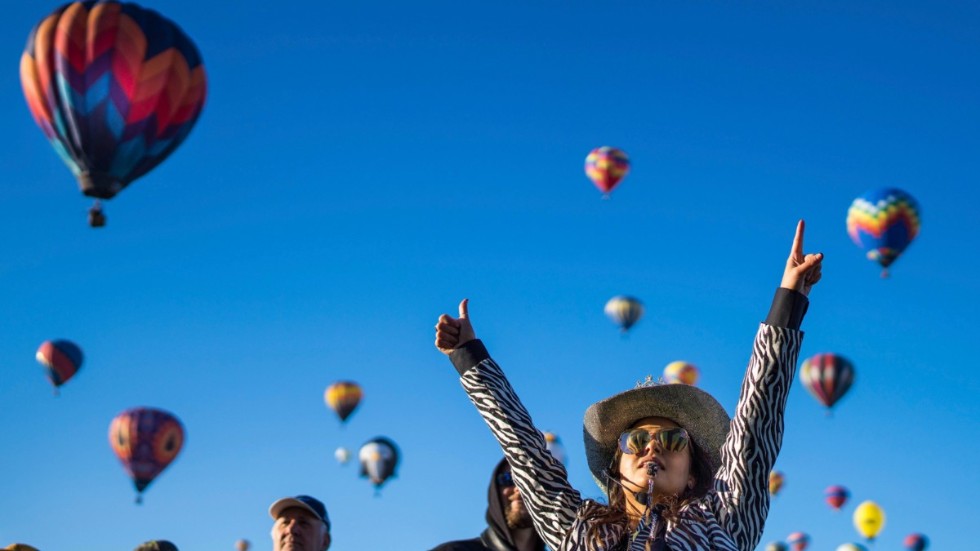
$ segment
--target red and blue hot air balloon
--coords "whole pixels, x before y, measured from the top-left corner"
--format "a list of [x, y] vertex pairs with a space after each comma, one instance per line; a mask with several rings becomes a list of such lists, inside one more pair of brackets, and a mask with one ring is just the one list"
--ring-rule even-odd
[[916, 237], [920, 229], [920, 209], [915, 199], [902, 190], [893, 188], [884, 188], [870, 191], [854, 200], [848, 212], [846, 223], [848, 232], [853, 241], [866, 252], [868, 259], [879, 263], [883, 268], [882, 277], [887, 277], [887, 269]]
[[924, 551], [928, 546], [928, 539], [923, 535], [916, 532], [905, 537], [903, 544], [908, 551]]
[[624, 151], [610, 146], [602, 146], [591, 151], [587, 156], [585, 163], [585, 172], [599, 190], [603, 192], [603, 197], [608, 198], [610, 193], [628, 173], [630, 166], [629, 158]]
[[842, 356], [830, 353], [815, 354], [803, 362], [800, 369], [800, 380], [810, 394], [826, 407], [829, 414], [831, 408], [849, 389], [853, 383], [854, 377], [854, 368], [850, 361]]
[[845, 487], [838, 485], [829, 486], [825, 491], [825, 500], [831, 508], [838, 512], [850, 497], [849, 491]]
[[805, 551], [810, 542], [810, 538], [805, 532], [795, 532], [788, 535], [787, 541], [792, 551]]
[[55, 388], [56, 394], [58, 388], [76, 374], [83, 362], [83, 353], [79, 346], [68, 340], [59, 339], [42, 342], [36, 353], [36, 360], [45, 367], [48, 379]]
[[[196, 47], [177, 25], [156, 12], [134, 4], [106, 0], [67, 3], [46, 17], [31, 31], [20, 64], [21, 83], [30, 111], [41, 130], [78, 180], [83, 194], [97, 199], [110, 199], [168, 157], [185, 140], [201, 113], [207, 91], [203, 62]], [[89, 220], [93, 227], [104, 225], [104, 219], [97, 200]]]
[[126, 410], [113, 419], [110, 425], [109, 436], [111, 447], [132, 479], [137, 492], [137, 503], [141, 502], [141, 494], [157, 476], [176, 458], [182, 447], [185, 438], [182, 424], [174, 415], [162, 410], [145, 407]]

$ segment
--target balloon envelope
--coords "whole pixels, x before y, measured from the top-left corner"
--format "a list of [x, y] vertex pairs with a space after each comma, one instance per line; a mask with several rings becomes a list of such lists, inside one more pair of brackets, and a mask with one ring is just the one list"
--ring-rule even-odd
[[126, 410], [113, 419], [110, 425], [109, 436], [111, 447], [132, 479], [138, 493], [142, 493], [151, 482], [174, 460], [181, 450], [184, 439], [184, 428], [176, 417], [164, 410], [143, 407]]
[[869, 540], [873, 540], [880, 532], [884, 526], [886, 517], [884, 511], [874, 501], [865, 501], [858, 506], [853, 515], [853, 519], [854, 525], [859, 534]]
[[607, 196], [628, 173], [630, 166], [628, 157], [624, 151], [610, 146], [602, 146], [591, 151], [588, 155], [585, 162], [585, 173], [601, 191]]
[[54, 387], [59, 387], [75, 375], [83, 363], [83, 353], [79, 346], [68, 340], [58, 339], [59, 340], [46, 341], [41, 344], [36, 353], [36, 360], [44, 366], [48, 379]]
[[908, 551], [924, 551], [928, 546], [928, 539], [923, 534], [913, 533], [905, 537], [903, 544]]
[[111, 1], [80, 1], [65, 4], [38, 23], [31, 32], [20, 62], [21, 83], [30, 110], [38, 126], [78, 180], [84, 195], [108, 199], [166, 159], [188, 135], [200, 115], [206, 94], [206, 79], [202, 59], [196, 47], [176, 24], [157, 13], [134, 4]]
[[682, 361], [676, 361], [667, 365], [664, 370], [663, 376], [665, 381], [672, 384], [680, 384], [695, 385], [699, 378], [699, 370], [692, 364]]
[[358, 406], [363, 396], [363, 392], [361, 388], [357, 383], [349, 381], [340, 381], [332, 384], [326, 389], [324, 397], [326, 403], [338, 416], [342, 422], [345, 422]]
[[239, 539], [241, 540], [236, 541], [235, 545], [236, 551], [247, 551], [250, 547], [250, 541], [243, 539]]
[[800, 532], [794, 532], [787, 537], [787, 542], [793, 551], [803, 551], [809, 546], [810, 538], [806, 533]]
[[771, 542], [765, 546], [765, 551], [787, 551], [788, 549], [787, 545], [782, 542], [775, 541], [777, 542]]
[[644, 310], [642, 303], [638, 299], [627, 296], [616, 296], [609, 300], [605, 306], [604, 310], [607, 316], [615, 323], [620, 326], [623, 333], [628, 330], [642, 317]]
[[547, 449], [556, 460], [567, 467], [567, 455], [559, 437], [555, 434], [550, 432], [544, 432], [543, 434]]
[[778, 494], [781, 489], [783, 485], [785, 480], [784, 475], [780, 472], [776, 471], [772, 471], [769, 476], [769, 480], [768, 485], [770, 494], [774, 496]]
[[859, 544], [851, 543], [846, 543], [837, 547], [836, 551], [867, 551], [865, 547]]
[[380, 488], [389, 478], [396, 476], [396, 471], [399, 460], [399, 454], [396, 445], [391, 440], [384, 437], [377, 437], [364, 444], [359, 451], [360, 475], [369, 478], [376, 488]]
[[343, 447], [338, 447], [335, 451], [334, 455], [336, 460], [343, 465], [349, 461], [350, 457], [350, 451]]
[[831, 408], [850, 388], [854, 379], [854, 368], [850, 361], [840, 355], [829, 353], [813, 355], [802, 363], [800, 370], [800, 380], [809, 393], [827, 408]]
[[920, 231], [920, 211], [916, 200], [902, 190], [894, 188], [883, 188], [870, 191], [853, 201], [847, 215], [847, 231], [854, 242], [865, 251], [868, 259], [877, 262], [884, 268], [890, 266], [915, 238]]
[[834, 510], [839, 511], [846, 502], [850, 495], [847, 489], [842, 486], [835, 485], [828, 487], [825, 491], [825, 500]]

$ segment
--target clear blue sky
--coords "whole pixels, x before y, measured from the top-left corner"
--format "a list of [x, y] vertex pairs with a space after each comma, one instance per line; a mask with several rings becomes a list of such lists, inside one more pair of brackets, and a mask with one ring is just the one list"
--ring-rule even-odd
[[[93, 231], [84, 224], [87, 201], [31, 119], [20, 89], [17, 62], [30, 28], [58, 4], [34, 0], [5, 6], [0, 37], [8, 69], [0, 73], [3, 258], [0, 262], [0, 432], [0, 545], [22, 540], [46, 551], [127, 550], [148, 539], [169, 538], [186, 551], [230, 550], [238, 537], [269, 549], [267, 506], [278, 497], [308, 492], [323, 499], [332, 515], [336, 551], [365, 549], [365, 538], [382, 537], [375, 549], [423, 549], [482, 531], [487, 479], [501, 452], [460, 388], [453, 367], [432, 348], [433, 322], [466, 296], [476, 330], [505, 369], [539, 427], [559, 433], [568, 449], [571, 482], [590, 497], [599, 494], [587, 472], [580, 430], [584, 408], [681, 358], [701, 367], [701, 385], [732, 412], [756, 326], [764, 318], [799, 218], [807, 219], [806, 248], [826, 253], [824, 280], [812, 293], [802, 357], [833, 350], [854, 360], [857, 382], [830, 419], [798, 383], [789, 397], [783, 450], [776, 465], [788, 481], [772, 508], [762, 544], [805, 530], [819, 551], [858, 539], [849, 518], [858, 502], [873, 498], [889, 515], [876, 549], [897, 549], [908, 532], [926, 532], [937, 550], [975, 547], [980, 376], [976, 368], [980, 111], [980, 9], [975, 2], [529, 2], [208, 2], [179, 0], [145, 2], [181, 24], [202, 51], [209, 77], [209, 98], [195, 130], [173, 157], [107, 204], [108, 227]], [[120, 411], [143, 404], [176, 412], [188, 431], [184, 451], [135, 506], [132, 486], [107, 444], [108, 423]], [[855, 196], [882, 185], [904, 188], [922, 204], [922, 232], [885, 280], [845, 234], [845, 212]], [[404, 456], [399, 475], [375, 498], [370, 484], [332, 459], [337, 445], [355, 448], [377, 434], [395, 439]], [[61, 337], [76, 340], [88, 355], [82, 370], [55, 399], [32, 355], [40, 341]], [[634, 170], [606, 202], [582, 173], [584, 156], [597, 145], [618, 145], [631, 155]], [[324, 387], [336, 379], [357, 379], [367, 395], [344, 429], [321, 402]], [[624, 340], [601, 312], [607, 298], [630, 293], [646, 302], [647, 315]], [[853, 500], [837, 515], [823, 503], [823, 489], [833, 483], [850, 487]]]

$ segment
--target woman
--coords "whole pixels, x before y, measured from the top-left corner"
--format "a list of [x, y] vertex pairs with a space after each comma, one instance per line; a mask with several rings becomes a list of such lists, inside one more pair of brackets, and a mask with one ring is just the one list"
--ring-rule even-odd
[[608, 498], [608, 505], [583, 499], [568, 483], [566, 469], [547, 452], [543, 436], [536, 428], [502, 372], [476, 337], [469, 319], [467, 299], [460, 303], [458, 319], [443, 314], [436, 325], [436, 347], [453, 360], [464, 388], [497, 439], [511, 465], [513, 478], [532, 516], [536, 529], [548, 546], [556, 551], [670, 550], [675, 551], [713, 550], [750, 551], [758, 544], [769, 509], [768, 478], [781, 445], [785, 402], [794, 374], [802, 334], [799, 329], [808, 304], [807, 294], [821, 277], [822, 254], [803, 254], [804, 223], [801, 219], [769, 316], [758, 330], [735, 415], [731, 421], [716, 399], [693, 386], [647, 383], [589, 406], [584, 418], [585, 444], [590, 471]]

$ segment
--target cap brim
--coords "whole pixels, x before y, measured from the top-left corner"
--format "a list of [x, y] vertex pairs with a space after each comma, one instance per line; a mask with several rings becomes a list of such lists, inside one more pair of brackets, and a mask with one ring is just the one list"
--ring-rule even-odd
[[314, 509], [304, 502], [294, 498], [284, 498], [275, 502], [270, 506], [269, 511], [270, 516], [274, 519], [277, 519], [282, 511], [286, 509], [295, 507], [303, 509], [307, 511], [317, 519], [322, 521], [323, 520], [320, 516]]

